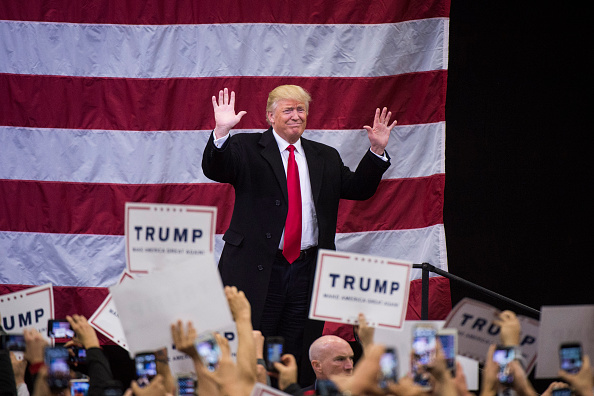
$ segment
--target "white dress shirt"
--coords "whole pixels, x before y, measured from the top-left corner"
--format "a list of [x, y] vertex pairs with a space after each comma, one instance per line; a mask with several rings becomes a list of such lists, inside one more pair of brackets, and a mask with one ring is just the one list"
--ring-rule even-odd
[[[302, 227], [301, 250], [307, 249], [313, 246], [317, 246], [319, 233], [309, 174], [308, 167], [304, 150], [299, 139], [295, 144], [295, 157], [299, 172], [299, 177], [301, 190], [302, 210]], [[273, 134], [277, 143], [286, 175], [289, 153], [287, 149], [289, 143], [279, 136], [273, 129]], [[221, 147], [229, 136], [229, 134], [218, 139], [215, 138], [214, 143], [217, 148]], [[279, 246], [281, 250], [284, 245], [284, 229]]]

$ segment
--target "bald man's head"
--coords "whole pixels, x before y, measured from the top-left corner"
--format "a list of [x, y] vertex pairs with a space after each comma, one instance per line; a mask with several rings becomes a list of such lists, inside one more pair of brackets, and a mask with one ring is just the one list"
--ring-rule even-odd
[[348, 342], [339, 337], [331, 335], [327, 335], [319, 338], [312, 343], [309, 350], [309, 357], [314, 371], [318, 380], [329, 379], [329, 375], [352, 375], [353, 369], [353, 360], [354, 354], [352, 349]]

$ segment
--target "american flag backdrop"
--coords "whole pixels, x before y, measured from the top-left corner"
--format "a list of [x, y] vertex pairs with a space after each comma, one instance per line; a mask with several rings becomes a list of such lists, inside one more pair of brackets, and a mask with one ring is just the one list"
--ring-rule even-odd
[[[0, 8], [0, 294], [50, 282], [54, 287], [56, 317], [79, 312], [89, 317], [107, 296], [107, 287], [116, 283], [125, 267], [124, 202], [143, 202], [218, 206], [216, 253], [221, 254], [222, 236], [230, 221], [234, 201], [232, 187], [207, 180], [201, 169], [201, 153], [214, 125], [211, 97], [225, 86], [237, 93], [236, 111], [248, 111], [233, 133], [266, 130], [265, 105], [268, 92], [279, 84], [301, 84], [313, 96], [305, 137], [337, 147], [345, 163], [353, 169], [369, 146], [363, 125], [371, 125], [376, 107], [388, 107], [398, 121], [387, 149], [393, 161], [373, 199], [363, 202], [341, 201], [337, 233], [337, 249], [432, 264], [447, 271], [443, 210], [445, 173], [445, 114], [450, 0], [311, 0], [306, 2], [206, 0], [26, 0], [2, 0]], [[431, 317], [444, 318], [451, 306], [447, 279], [436, 277], [431, 280]], [[420, 270], [414, 270], [407, 318], [418, 318], [420, 307]]]

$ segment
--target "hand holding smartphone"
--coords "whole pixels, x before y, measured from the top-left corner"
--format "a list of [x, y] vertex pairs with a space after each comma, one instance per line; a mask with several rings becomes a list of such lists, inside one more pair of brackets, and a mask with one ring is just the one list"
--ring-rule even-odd
[[392, 348], [387, 348], [380, 358], [380, 376], [379, 385], [382, 389], [386, 389], [389, 382], [395, 383], [398, 382], [399, 377], [398, 372], [398, 358], [397, 354], [396, 349]]
[[498, 345], [493, 354], [493, 361], [499, 364], [499, 371], [497, 377], [500, 383], [507, 385], [513, 383], [513, 376], [510, 369], [509, 365], [515, 358], [515, 347], [510, 347], [502, 346]]
[[446, 361], [447, 367], [451, 374], [452, 378], [456, 376], [456, 357], [458, 349], [458, 344], [457, 329], [451, 328], [443, 328], [438, 331], [438, 335]]
[[559, 350], [560, 368], [565, 371], [571, 374], [576, 374], [581, 370], [583, 357], [582, 347], [579, 342], [568, 342], [560, 345]]
[[281, 363], [281, 358], [283, 354], [284, 346], [284, 338], [280, 336], [274, 336], [270, 337], [266, 337], [265, 344], [265, 358], [267, 370], [273, 372], [278, 372], [274, 366], [275, 361]]
[[140, 353], [135, 356], [135, 364], [136, 370], [137, 382], [140, 387], [144, 387], [150, 384], [150, 382], [157, 374], [156, 361], [156, 357], [154, 353]]
[[61, 347], [46, 347], [44, 353], [44, 360], [48, 371], [47, 378], [49, 387], [53, 391], [66, 389], [68, 387], [70, 379], [69, 354], [68, 349]]
[[218, 366], [219, 361], [221, 353], [220, 348], [213, 333], [207, 333], [200, 336], [199, 337], [196, 343], [196, 348], [201, 358], [203, 363], [209, 371], [213, 372]]
[[413, 381], [424, 389], [430, 389], [429, 374], [427, 370], [427, 366], [432, 365], [436, 355], [436, 329], [434, 326], [426, 324], [421, 324], [416, 326], [413, 330], [412, 348], [413, 354], [411, 361], [411, 371], [413, 375]]
[[63, 320], [49, 319], [48, 322], [48, 337], [52, 338], [61, 339], [70, 339], [74, 337], [75, 333], [71, 328], [70, 324], [67, 320]]

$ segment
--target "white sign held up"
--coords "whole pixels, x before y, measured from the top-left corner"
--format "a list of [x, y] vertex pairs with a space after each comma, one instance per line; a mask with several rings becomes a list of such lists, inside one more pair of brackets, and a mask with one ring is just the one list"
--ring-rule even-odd
[[174, 264], [189, 262], [196, 263], [198, 257], [205, 256], [214, 261], [214, 239], [216, 223], [217, 207], [183, 205], [133, 203], [127, 202], [125, 209], [125, 228], [127, 268], [131, 274], [146, 274]]
[[[489, 345], [500, 343], [500, 327], [494, 323], [501, 311], [490, 305], [468, 298], [464, 298], [455, 306], [446, 319], [444, 327], [456, 328], [458, 332], [458, 342], [460, 354], [484, 363]], [[534, 367], [536, 361], [537, 343], [539, 328], [539, 321], [521, 315], [517, 315], [521, 327], [520, 342], [519, 346], [526, 363], [526, 371], [530, 372]]]
[[309, 317], [318, 320], [325, 320], [342, 323], [353, 324], [358, 323], [358, 313], [364, 313], [370, 326], [400, 329], [405, 319], [409, 293], [409, 280], [412, 263], [396, 259], [327, 250], [319, 250], [318, 258]]
[[[128, 350], [127, 342], [125, 336], [114, 301], [110, 292], [104, 301], [89, 319], [88, 322], [98, 331], [123, 348]], [[125, 281], [129, 281], [135, 279], [125, 270], [117, 284], [120, 284]]]
[[47, 340], [47, 325], [49, 319], [54, 319], [54, 300], [52, 283], [29, 288], [16, 292], [0, 296], [0, 314], [2, 318], [2, 326], [7, 333], [12, 334], [17, 334], [22, 333], [25, 328], [34, 328], [42, 334]]
[[[221, 280], [216, 266], [200, 263], [187, 263], [175, 265], [136, 279], [110, 288], [128, 345], [128, 350], [131, 355], [146, 351], [153, 351], [167, 346], [172, 342], [170, 330], [170, 325], [181, 319], [184, 323], [191, 320], [199, 333], [207, 331], [218, 331], [234, 325]], [[201, 260], [212, 260], [203, 256]]]

